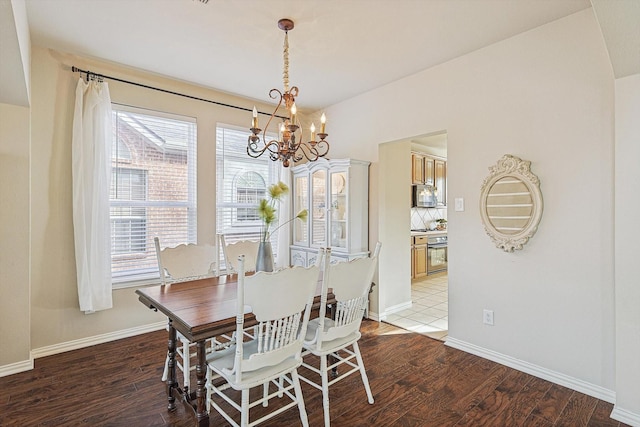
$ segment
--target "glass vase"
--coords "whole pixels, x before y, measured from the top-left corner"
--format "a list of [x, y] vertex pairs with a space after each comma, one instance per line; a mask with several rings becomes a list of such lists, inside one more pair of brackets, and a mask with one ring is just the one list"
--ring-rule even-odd
[[271, 242], [260, 242], [259, 244], [257, 256], [256, 261], [256, 271], [272, 272], [274, 268], [273, 257]]

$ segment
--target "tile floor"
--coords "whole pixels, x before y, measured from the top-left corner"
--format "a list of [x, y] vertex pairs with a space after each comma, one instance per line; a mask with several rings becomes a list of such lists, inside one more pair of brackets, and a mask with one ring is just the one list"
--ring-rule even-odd
[[412, 307], [388, 316], [385, 322], [419, 333], [424, 334], [436, 339], [445, 340], [448, 332], [448, 274], [445, 272], [412, 281]]

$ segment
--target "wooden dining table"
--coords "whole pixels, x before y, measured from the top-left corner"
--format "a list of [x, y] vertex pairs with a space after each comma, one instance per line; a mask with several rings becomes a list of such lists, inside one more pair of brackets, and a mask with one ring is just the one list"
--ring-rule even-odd
[[[233, 274], [187, 281], [170, 284], [146, 287], [136, 290], [140, 301], [149, 308], [163, 313], [168, 319], [168, 372], [166, 387], [169, 411], [176, 410], [176, 396], [180, 399], [186, 407], [195, 412], [196, 419], [195, 426], [202, 427], [209, 427], [209, 417], [206, 407], [206, 340], [212, 338], [231, 333], [236, 330], [236, 312], [238, 276]], [[180, 387], [176, 377], [176, 346], [177, 334], [177, 330], [191, 342], [196, 344], [197, 355], [195, 391], [190, 391], [186, 386]], [[245, 326], [250, 326], [256, 321], [249, 307], [245, 307]], [[323, 282], [319, 281], [314, 300], [314, 308], [319, 307]], [[334, 295], [330, 292], [327, 300], [328, 304], [336, 303]]]

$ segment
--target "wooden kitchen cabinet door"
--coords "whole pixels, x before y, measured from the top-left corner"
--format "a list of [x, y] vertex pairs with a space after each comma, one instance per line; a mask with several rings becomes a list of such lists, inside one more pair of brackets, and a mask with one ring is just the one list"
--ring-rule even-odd
[[420, 184], [437, 186], [438, 173], [443, 173], [442, 164], [446, 162], [430, 156], [416, 153], [412, 153], [412, 184]]
[[411, 248], [411, 277], [412, 279], [415, 278], [415, 248], [413, 245]]
[[423, 184], [425, 177], [424, 172], [425, 174], [424, 167], [424, 156], [417, 154], [412, 154], [412, 184]]
[[437, 204], [440, 206], [446, 206], [446, 161], [435, 159], [434, 162], [434, 184], [437, 190]]
[[414, 277], [417, 278], [422, 277], [427, 275], [427, 245], [416, 245], [413, 250], [414, 258]]
[[424, 185], [430, 185], [435, 186], [435, 164], [436, 160], [430, 157], [424, 157], [423, 161], [424, 179]]

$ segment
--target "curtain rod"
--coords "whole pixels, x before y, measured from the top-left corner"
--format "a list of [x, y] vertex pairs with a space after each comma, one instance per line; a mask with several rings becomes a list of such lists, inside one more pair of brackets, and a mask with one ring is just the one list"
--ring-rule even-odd
[[[225, 107], [232, 108], [244, 111], [253, 112], [253, 109], [246, 108], [219, 102], [177, 92], [155, 87], [110, 76], [100, 74], [78, 68], [79, 67], [72, 66], [72, 72], [85, 73], [88, 80], [91, 76], [96, 77], [99, 79], [108, 79], [132, 85], [158, 91], [191, 99], [210, 103]], [[272, 114], [258, 111], [259, 114], [270, 116]], [[286, 119], [286, 117], [275, 115], [273, 116], [279, 118]]]

